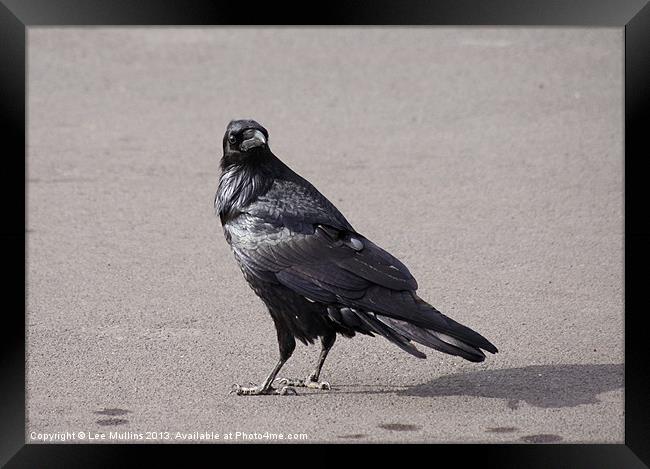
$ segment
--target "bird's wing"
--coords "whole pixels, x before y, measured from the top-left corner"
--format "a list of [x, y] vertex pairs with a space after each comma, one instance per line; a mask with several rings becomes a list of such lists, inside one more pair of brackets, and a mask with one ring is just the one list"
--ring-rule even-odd
[[246, 207], [240, 218], [228, 228], [234, 237], [233, 247], [246, 267], [254, 273], [273, 273], [279, 282], [308, 298], [325, 302], [345, 303], [363, 297], [369, 288], [377, 286], [393, 290], [417, 290], [417, 283], [405, 265], [393, 256], [356, 232], [334, 205], [307, 181], [294, 173], [289, 178], [276, 180], [268, 191]]
[[245, 246], [241, 243], [234, 243], [233, 247], [247, 268], [260, 272], [272, 272], [278, 281], [296, 292], [314, 300], [330, 303], [346, 303], [359, 299], [365, 295], [368, 289], [374, 285], [394, 290], [417, 290], [417, 283], [406, 267], [397, 259], [364, 237], [356, 233], [321, 224], [306, 226], [302, 224], [303, 231], [297, 232], [284, 227], [271, 230], [272, 223], [265, 221], [266, 230], [259, 230], [260, 236], [255, 236], [255, 241]]

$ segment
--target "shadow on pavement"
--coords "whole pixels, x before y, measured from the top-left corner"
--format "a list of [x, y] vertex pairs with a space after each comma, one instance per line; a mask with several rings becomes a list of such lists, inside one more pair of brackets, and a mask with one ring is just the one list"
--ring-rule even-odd
[[507, 399], [509, 407], [515, 409], [522, 400], [532, 406], [546, 408], [572, 407], [584, 404], [593, 404], [599, 402], [596, 395], [624, 387], [624, 364], [592, 364], [588, 365], [574, 364], [572, 365], [536, 365], [518, 368], [495, 370], [487, 370], [443, 376], [426, 383], [414, 386], [395, 392], [400, 395], [428, 397], [447, 396], [469, 396]]

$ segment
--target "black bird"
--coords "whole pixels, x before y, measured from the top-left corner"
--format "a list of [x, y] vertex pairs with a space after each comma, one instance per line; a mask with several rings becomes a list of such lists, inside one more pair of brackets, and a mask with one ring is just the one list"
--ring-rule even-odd
[[[405, 351], [419, 358], [427, 358], [412, 342], [475, 362], [484, 361], [482, 349], [496, 354], [497, 348], [480, 334], [440, 313], [416, 294], [417, 282], [404, 264], [357, 232], [335, 206], [312, 185], [277, 158], [269, 148], [269, 135], [266, 129], [253, 120], [238, 120], [229, 122], [223, 140], [222, 171], [215, 199], [215, 209], [220, 218], [224, 233], [247, 282], [266, 305], [275, 324], [281, 359], [260, 386], [244, 387], [235, 384], [232, 392], [240, 395], [285, 394], [293, 390], [292, 385], [329, 390], [329, 383], [319, 381], [322, 366], [338, 334], [349, 337], [356, 334], [381, 335]], [[306, 379], [283, 379], [279, 390], [272, 386], [280, 369], [293, 353], [297, 339], [306, 344], [314, 342], [319, 337], [323, 347], [316, 368]]]

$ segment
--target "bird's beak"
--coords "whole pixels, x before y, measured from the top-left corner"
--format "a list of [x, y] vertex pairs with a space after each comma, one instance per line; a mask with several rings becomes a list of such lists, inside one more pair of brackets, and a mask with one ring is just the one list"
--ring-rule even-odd
[[241, 143], [240, 148], [243, 151], [247, 151], [253, 148], [262, 146], [266, 145], [267, 141], [266, 136], [259, 130], [255, 129], [251, 129], [244, 132], [245, 140]]

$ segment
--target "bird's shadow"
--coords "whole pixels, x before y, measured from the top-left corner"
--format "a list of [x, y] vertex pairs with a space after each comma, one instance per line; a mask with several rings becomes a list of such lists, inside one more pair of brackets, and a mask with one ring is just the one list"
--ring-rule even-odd
[[602, 393], [622, 388], [624, 384], [624, 364], [566, 364], [564, 365], [533, 365], [524, 367], [494, 370], [486, 370], [442, 376], [425, 383], [396, 390], [385, 389], [380, 391], [356, 391], [367, 392], [392, 393], [405, 396], [431, 397], [462, 396], [497, 398], [506, 400], [509, 407], [516, 410], [522, 402], [541, 408], [550, 408], [573, 407], [585, 404], [593, 404], [599, 402], [597, 396]]

